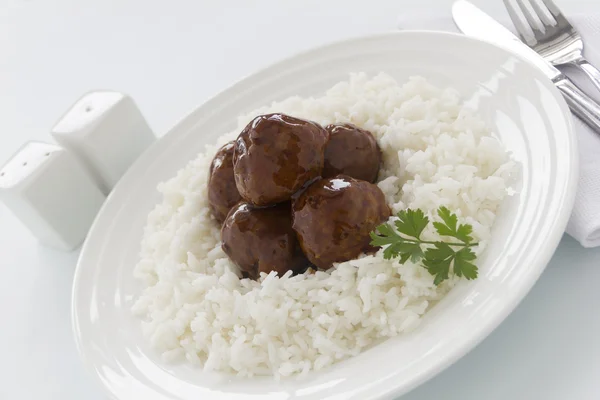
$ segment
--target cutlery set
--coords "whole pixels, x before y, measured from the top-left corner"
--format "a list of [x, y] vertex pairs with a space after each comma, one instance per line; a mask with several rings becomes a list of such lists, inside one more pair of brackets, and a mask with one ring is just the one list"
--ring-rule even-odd
[[[596, 132], [600, 134], [600, 104], [585, 93], [562, 72], [557, 67], [569, 65], [581, 69], [588, 77], [600, 91], [600, 71], [587, 61], [583, 54], [583, 42], [579, 33], [551, 0], [516, 0], [518, 8], [509, 0], [503, 0], [510, 17], [518, 32], [519, 37], [472, 4], [465, 0], [458, 0], [453, 4], [452, 13], [455, 24], [464, 34], [499, 45], [523, 57], [542, 71], [555, 85], [560, 90], [573, 113], [581, 119]], [[519, 9], [525, 18], [526, 23], [519, 17]]]

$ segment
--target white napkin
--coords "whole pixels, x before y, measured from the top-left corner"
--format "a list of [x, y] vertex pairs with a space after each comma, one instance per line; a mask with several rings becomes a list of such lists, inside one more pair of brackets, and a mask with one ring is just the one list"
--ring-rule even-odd
[[[593, 247], [600, 246], [600, 134], [595, 133], [576, 117], [573, 117], [574, 125], [578, 136], [580, 159], [580, 175], [577, 194], [573, 211], [567, 227], [566, 232], [577, 240], [585, 247]], [[584, 41], [584, 54], [591, 63], [600, 69], [600, 15], [575, 15], [569, 17], [569, 21], [579, 30]], [[404, 15], [399, 18], [399, 29], [425, 29], [458, 32], [448, 9], [448, 17], [428, 18], [414, 18], [408, 15]], [[578, 72], [569, 68], [568, 70], [562, 69], [589, 95], [600, 101], [600, 94], [591, 83]], [[498, 20], [515, 33], [515, 31], [507, 16], [498, 16]]]

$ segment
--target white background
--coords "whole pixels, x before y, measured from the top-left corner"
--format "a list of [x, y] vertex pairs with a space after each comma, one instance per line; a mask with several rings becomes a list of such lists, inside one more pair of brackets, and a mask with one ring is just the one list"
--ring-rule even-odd
[[[451, 0], [281, 1], [166, 1], [0, 0], [0, 165], [27, 139], [50, 140], [48, 131], [70, 104], [90, 89], [115, 89], [131, 94], [159, 136], [192, 109], [237, 80], [277, 60], [301, 50], [333, 40], [370, 33], [394, 30], [399, 14], [413, 18], [449, 15]], [[600, 399], [600, 249], [586, 250], [566, 236], [545, 273], [521, 305], [492, 335], [467, 356], [429, 382], [405, 396], [401, 400]], [[62, 253], [42, 248], [0, 203], [0, 392], [0, 399], [107, 400], [97, 382], [88, 376], [76, 354], [70, 326], [71, 283], [78, 253]], [[600, 12], [598, 0], [558, 1], [569, 12]], [[497, 17], [503, 12], [501, 0], [475, 2]]]

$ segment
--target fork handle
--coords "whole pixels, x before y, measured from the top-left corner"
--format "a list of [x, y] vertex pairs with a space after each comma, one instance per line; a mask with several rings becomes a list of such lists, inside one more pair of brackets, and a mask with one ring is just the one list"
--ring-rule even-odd
[[571, 110], [597, 133], [600, 134], [600, 105], [594, 100], [578, 88], [572, 81], [565, 77], [564, 77], [554, 83], [562, 93]]
[[600, 71], [586, 60], [586, 59], [582, 57], [574, 62], [575, 66], [579, 67], [590, 79], [594, 84], [599, 91], [600, 89]]

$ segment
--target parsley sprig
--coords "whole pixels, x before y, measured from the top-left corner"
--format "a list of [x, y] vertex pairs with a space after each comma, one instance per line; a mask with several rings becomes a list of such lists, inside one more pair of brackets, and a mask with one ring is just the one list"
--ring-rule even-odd
[[399, 262], [403, 264], [410, 259], [414, 263], [421, 263], [434, 277], [434, 284], [438, 285], [449, 277], [451, 268], [456, 276], [463, 277], [470, 280], [478, 277], [478, 267], [472, 262], [477, 258], [471, 248], [480, 244], [473, 241], [471, 224], [458, 224], [458, 217], [447, 208], [442, 206], [436, 211], [440, 221], [433, 222], [434, 227], [440, 236], [455, 239], [451, 241], [429, 241], [421, 239], [421, 235], [431, 220], [419, 209], [409, 209], [401, 211], [397, 214], [398, 219], [394, 223], [396, 229], [387, 223], [380, 225], [371, 234], [371, 245], [384, 247], [384, 259], [400, 258]]

